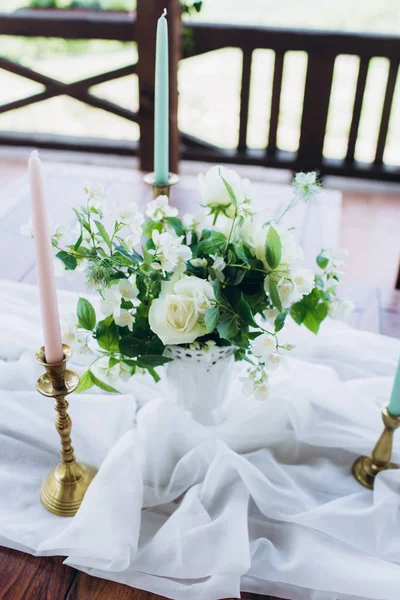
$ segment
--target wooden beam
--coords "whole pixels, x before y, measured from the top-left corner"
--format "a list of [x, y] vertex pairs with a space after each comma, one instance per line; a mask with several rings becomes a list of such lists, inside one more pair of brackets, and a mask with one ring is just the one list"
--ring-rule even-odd
[[153, 170], [154, 139], [154, 88], [155, 66], [155, 43], [157, 22], [165, 7], [167, 8], [169, 33], [170, 103], [170, 170], [174, 172], [178, 171], [179, 149], [179, 136], [177, 120], [178, 108], [178, 65], [180, 54], [180, 15], [179, 0], [138, 0], [137, 5], [136, 39], [137, 39], [139, 59], [137, 69], [139, 80], [139, 93], [140, 97], [139, 114], [140, 138], [140, 161], [141, 169], [147, 171]]
[[324, 141], [326, 132], [326, 128], [335, 59], [332, 55], [309, 55], [308, 62], [301, 128], [300, 140], [298, 154], [298, 158], [302, 165], [302, 169], [318, 169], [322, 163]]

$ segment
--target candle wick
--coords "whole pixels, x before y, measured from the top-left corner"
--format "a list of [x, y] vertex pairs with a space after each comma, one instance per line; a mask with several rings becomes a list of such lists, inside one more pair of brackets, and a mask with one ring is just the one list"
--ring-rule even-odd
[[167, 15], [167, 10], [165, 7], [164, 10], [161, 16], [164, 17], [168, 16]]

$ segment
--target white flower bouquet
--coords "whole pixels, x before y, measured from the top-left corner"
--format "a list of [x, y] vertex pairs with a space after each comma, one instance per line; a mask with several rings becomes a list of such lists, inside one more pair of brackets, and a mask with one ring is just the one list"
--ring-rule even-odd
[[[335, 292], [345, 260], [345, 251], [323, 251], [316, 259], [318, 270], [317, 274], [302, 266], [303, 254], [291, 231], [281, 226], [282, 217], [298, 202], [311, 200], [320, 189], [314, 172], [295, 176], [293, 201], [269, 222], [261, 226], [252, 209], [249, 182], [225, 167], [212, 167], [206, 174], [199, 176], [199, 186], [204, 205], [202, 214], [179, 217], [177, 209], [170, 206], [167, 196], [161, 196], [148, 204], [145, 217], [134, 203], [109, 209], [100, 186], [86, 186], [87, 203], [75, 212], [77, 220], [76, 240], [61, 248], [62, 237], [59, 228], [53, 237], [53, 244], [57, 251], [57, 259], [66, 271], [85, 269], [87, 285], [100, 293], [100, 317], [87, 299], [79, 298], [76, 317], [70, 324], [65, 341], [73, 346], [79, 343], [88, 352], [93, 352], [93, 341], [97, 344], [92, 363], [101, 360], [108, 375], [129, 377], [146, 369], [157, 381], [159, 377], [155, 369], [171, 360], [165, 353], [166, 345], [179, 345], [187, 348], [206, 351], [215, 346], [234, 347], [235, 359], [249, 361], [248, 391], [262, 397], [268, 390], [268, 373], [279, 365], [282, 354], [293, 346], [279, 344], [279, 334], [289, 317], [316, 333], [329, 313], [343, 313], [349, 306], [336, 298]], [[95, 374], [92, 364], [81, 379], [80, 391], [95, 385], [109, 391], [117, 391]]]

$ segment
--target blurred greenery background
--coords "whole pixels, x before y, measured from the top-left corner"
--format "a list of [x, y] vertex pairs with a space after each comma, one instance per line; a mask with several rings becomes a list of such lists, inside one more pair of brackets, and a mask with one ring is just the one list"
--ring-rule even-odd
[[[203, 21], [353, 31], [400, 34], [399, 0], [252, 0], [204, 0], [201, 12], [191, 11], [188, 18]], [[241, 69], [241, 53], [234, 49], [225, 49], [182, 61], [179, 77], [180, 105], [179, 119], [182, 130], [219, 146], [233, 147], [237, 144]], [[18, 61], [47, 75], [68, 82], [128, 64], [136, 60], [136, 44], [102, 41], [68, 41], [52, 39], [29, 39], [1, 36], [2, 55]], [[0, 130], [37, 131], [83, 136], [138, 139], [138, 126], [66, 97], [57, 97], [35, 105], [0, 115]], [[336, 62], [331, 106], [324, 151], [326, 156], [340, 158], [345, 154], [358, 69], [358, 58], [340, 55]], [[281, 149], [297, 150], [307, 56], [299, 52], [288, 52], [285, 59], [282, 101], [278, 133], [278, 144]], [[265, 147], [267, 138], [273, 67], [273, 52], [261, 50], [255, 52], [253, 60], [248, 142], [251, 147]], [[388, 60], [375, 58], [370, 65], [356, 154], [356, 159], [370, 161], [374, 156], [388, 70]], [[99, 85], [92, 89], [93, 93], [135, 110], [138, 106], [137, 77], [130, 76], [113, 82]], [[0, 70], [0, 104], [43, 90], [42, 86]], [[386, 163], [400, 164], [400, 88], [397, 84], [385, 158]], [[109, 10], [134, 9], [135, 0], [86, 0]], [[1, 0], [1, 10], [10, 11], [26, 7], [31, 0]], [[57, 0], [59, 6], [70, 4], [71, 0]], [[41, 3], [51, 0], [32, 0]]]

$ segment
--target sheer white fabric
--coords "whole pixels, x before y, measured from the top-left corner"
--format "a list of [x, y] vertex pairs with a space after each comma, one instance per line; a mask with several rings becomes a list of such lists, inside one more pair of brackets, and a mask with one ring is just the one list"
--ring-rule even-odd
[[[213, 600], [240, 596], [240, 589], [298, 600], [399, 600], [400, 567], [400, 471], [389, 471], [378, 476], [374, 493], [360, 487], [349, 471], [356, 455], [369, 453], [381, 430], [380, 406], [389, 396], [400, 347], [398, 340], [352, 330], [343, 324], [327, 323], [318, 338], [294, 326], [285, 335], [298, 346], [285, 371], [276, 373], [272, 398], [263, 404], [241, 398], [238, 377], [244, 367], [238, 365], [229, 395], [223, 406], [227, 417], [222, 425], [204, 428], [162, 394], [166, 386], [153, 384], [141, 376], [124, 385], [124, 395], [87, 394], [70, 398], [70, 413], [73, 420], [73, 439], [77, 457], [100, 468], [75, 518], [61, 519], [45, 511], [39, 503], [39, 482], [58, 459], [58, 442], [51, 401], [34, 392], [34, 382], [40, 371], [32, 356], [41, 343], [37, 293], [35, 288], [0, 281], [0, 544], [39, 555], [67, 555], [67, 563], [94, 575], [142, 588], [176, 600]], [[60, 293], [61, 313], [74, 307], [75, 294]], [[396, 437], [394, 459], [400, 461], [400, 436]]]

